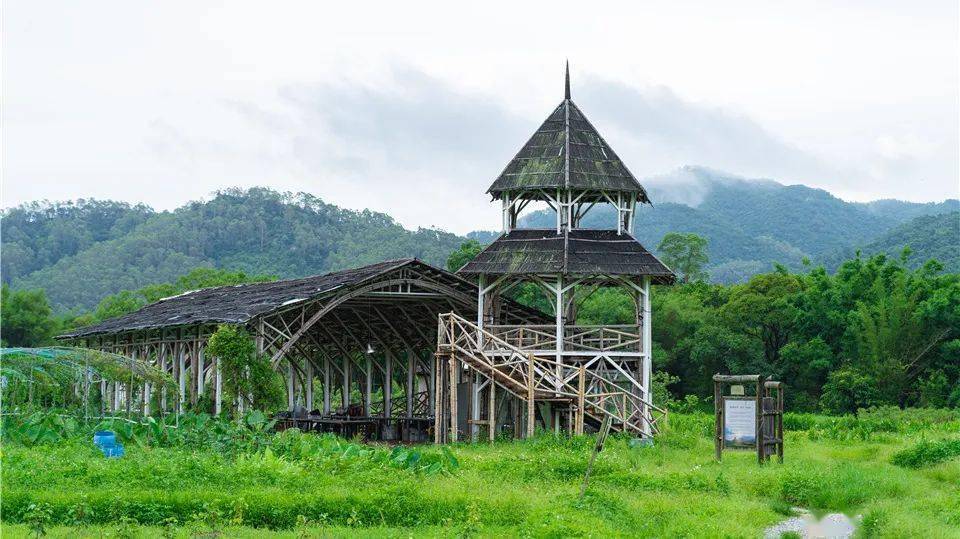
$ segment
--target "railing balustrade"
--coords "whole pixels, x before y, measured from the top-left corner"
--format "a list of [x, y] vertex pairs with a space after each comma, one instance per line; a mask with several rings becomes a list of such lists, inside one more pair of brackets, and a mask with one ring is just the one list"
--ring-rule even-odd
[[[563, 327], [563, 348], [565, 352], [595, 352], [642, 353], [642, 331], [640, 325], [568, 325]], [[556, 325], [485, 325], [484, 330], [521, 350], [535, 352], [556, 350]]]

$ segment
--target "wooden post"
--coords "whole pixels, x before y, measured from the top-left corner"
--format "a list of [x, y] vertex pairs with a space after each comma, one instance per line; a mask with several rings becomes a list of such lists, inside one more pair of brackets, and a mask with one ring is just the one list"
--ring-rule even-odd
[[496, 419], [497, 419], [495, 399], [496, 389], [496, 385], [492, 377], [491, 377], [488, 383], [489, 398], [488, 405], [488, 434], [490, 443], [494, 442], [496, 434]]
[[392, 389], [393, 373], [392, 369], [393, 359], [393, 354], [388, 350], [387, 350], [384, 357], [385, 361], [383, 392], [383, 418], [389, 418], [392, 416]]
[[405, 396], [407, 413], [406, 416], [409, 420], [413, 418], [414, 399], [415, 387], [416, 356], [413, 351], [408, 349], [406, 352], [407, 362], [407, 372]]
[[323, 415], [326, 416], [330, 415], [331, 409], [331, 372], [330, 359], [328, 355], [324, 354], [323, 365]]
[[756, 440], [758, 463], [762, 464], [764, 457], [764, 446], [765, 442], [763, 432], [762, 409], [763, 389], [763, 382], [762, 380], [758, 375], [756, 385], [755, 405], [756, 407]]
[[205, 354], [198, 338], [196, 345], [196, 354], [198, 367], [197, 374], [197, 396], [198, 398], [204, 394], [205, 390]]
[[215, 378], [214, 383], [214, 415], [219, 416], [222, 411], [222, 380], [221, 367], [219, 358], [214, 358], [214, 363], [215, 369], [214, 374]]
[[288, 410], [292, 413], [294, 411], [296, 402], [295, 391], [296, 390], [295, 383], [295, 374], [292, 360], [288, 360], [287, 368], [288, 368], [287, 384], [288, 398]]
[[579, 435], [583, 435], [584, 431], [585, 411], [585, 367], [582, 363], [579, 368], [578, 385], [578, 398], [575, 430], [575, 434]]
[[179, 393], [178, 398], [178, 408], [177, 412], [182, 415], [184, 411], [186, 399], [186, 382], [185, 367], [186, 363], [184, 351], [183, 343], [178, 340], [176, 346], [176, 357], [178, 364], [177, 368]]
[[347, 355], [343, 355], [343, 362], [341, 396], [342, 406], [345, 413], [346, 413], [350, 405], [351, 373], [351, 360]]
[[370, 354], [365, 354], [365, 370], [366, 368], [365, 376], [363, 404], [364, 417], [370, 417], [371, 413], [372, 380], [372, 362]]
[[604, 415], [604, 416], [593, 452], [589, 460], [583, 481], [581, 486], [579, 498], [582, 499], [585, 493], [594, 464], [597, 456], [602, 450], [606, 439], [609, 434], [611, 423], [611, 415]]
[[433, 400], [432, 400], [434, 412], [434, 442], [438, 444], [442, 443], [443, 435], [443, 416], [441, 399], [442, 391], [442, 379], [441, 356], [439, 352], [434, 355], [433, 369], [432, 370], [435, 374], [433, 377]]
[[714, 383], [715, 420], [715, 457], [717, 461], [722, 461], [723, 437], [723, 419], [722, 386], [720, 381], [715, 378]]
[[528, 354], [528, 376], [527, 399], [527, 414], [526, 437], [531, 439], [534, 435], [535, 431], [535, 382], [534, 377], [535, 373], [534, 366], [534, 357]]
[[449, 397], [450, 401], [449, 405], [450, 415], [450, 443], [457, 443], [458, 426], [457, 391], [457, 361], [452, 353], [449, 359]]
[[314, 408], [314, 371], [313, 364], [310, 358], [305, 358], [305, 378], [304, 382], [305, 386], [305, 406], [308, 413], [312, 412]]

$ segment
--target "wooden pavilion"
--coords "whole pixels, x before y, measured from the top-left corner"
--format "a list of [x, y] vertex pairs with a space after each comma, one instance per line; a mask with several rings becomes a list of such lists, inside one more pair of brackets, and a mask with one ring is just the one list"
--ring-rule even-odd
[[[363, 435], [373, 439], [415, 441], [432, 437], [438, 443], [503, 435], [528, 436], [540, 429], [581, 433], [609, 416], [615, 429], [651, 437], [665, 411], [654, 404], [651, 389], [651, 284], [671, 284], [675, 275], [631, 236], [637, 203], [649, 203], [648, 194], [571, 99], [568, 68], [564, 99], [510, 162], [487, 192], [502, 203], [503, 234], [455, 274], [410, 258], [300, 279], [203, 289], [158, 301], [139, 310], [59, 337], [78, 345], [152, 362], [173, 377], [179, 390], [175, 398], [146, 384], [103, 383], [100, 391], [105, 411], [180, 413], [212, 391], [212, 413], [222, 413], [222, 378], [216, 357], [206, 355], [207, 342], [219, 323], [242, 325], [255, 337], [257, 353], [266, 354], [287, 379], [288, 409], [280, 426]], [[619, 287], [634, 299], [635, 319], [627, 325], [584, 325], [577, 322], [577, 307], [588, 296], [603, 287]], [[556, 212], [556, 227], [543, 230], [517, 228], [519, 215], [531, 203], [544, 203]], [[599, 204], [616, 208], [616, 226], [608, 230], [583, 229], [582, 218]], [[552, 312], [544, 313], [511, 300], [517, 289], [536, 286], [551, 300]]]
[[[503, 234], [457, 273], [478, 279], [478, 311], [470, 322], [456, 313], [440, 316], [438, 357], [449, 362], [449, 374], [437, 379], [439, 397], [445, 403], [435, 417], [435, 441], [456, 441], [461, 431], [477, 438], [479, 425], [487, 425], [491, 439], [502, 420], [496, 405], [498, 387], [504, 396], [525, 402], [524, 429], [529, 436], [538, 428], [582, 434], [587, 423], [598, 425], [608, 415], [616, 429], [651, 437], [664, 410], [654, 405], [651, 392], [652, 360], [650, 285], [674, 283], [674, 274], [631, 236], [637, 203], [649, 203], [646, 191], [571, 99], [569, 66], [566, 73], [564, 98], [501, 173], [487, 192], [502, 204]], [[582, 301], [602, 287], [619, 287], [634, 299], [635, 319], [628, 325], [578, 325], [576, 311]], [[524, 284], [536, 286], [551, 301], [553, 320], [548, 324], [512, 323], [504, 318], [504, 298]], [[556, 215], [555, 228], [541, 230], [517, 228], [519, 214], [529, 203], [545, 203]], [[616, 210], [616, 226], [609, 230], [583, 229], [582, 218], [598, 204], [611, 204]], [[458, 395], [465, 380], [470, 418], [462, 418]]]

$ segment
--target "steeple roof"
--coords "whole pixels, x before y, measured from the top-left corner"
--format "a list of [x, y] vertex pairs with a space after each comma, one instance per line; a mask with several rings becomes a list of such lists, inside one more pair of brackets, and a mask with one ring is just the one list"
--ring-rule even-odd
[[548, 117], [510, 162], [487, 191], [498, 199], [505, 191], [532, 191], [558, 188], [594, 191], [617, 191], [633, 193], [639, 202], [649, 202], [646, 192], [626, 166], [570, 98], [569, 65], [565, 77], [565, 98]]

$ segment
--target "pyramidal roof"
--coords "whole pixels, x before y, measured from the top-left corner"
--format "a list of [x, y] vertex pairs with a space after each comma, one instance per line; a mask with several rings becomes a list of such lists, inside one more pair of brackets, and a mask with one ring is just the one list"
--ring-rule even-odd
[[549, 116], [510, 162], [487, 191], [498, 199], [505, 191], [526, 191], [542, 189], [608, 190], [634, 193], [639, 202], [649, 202], [646, 192], [621, 160], [570, 98], [569, 64], [567, 65], [565, 81], [565, 98]]

